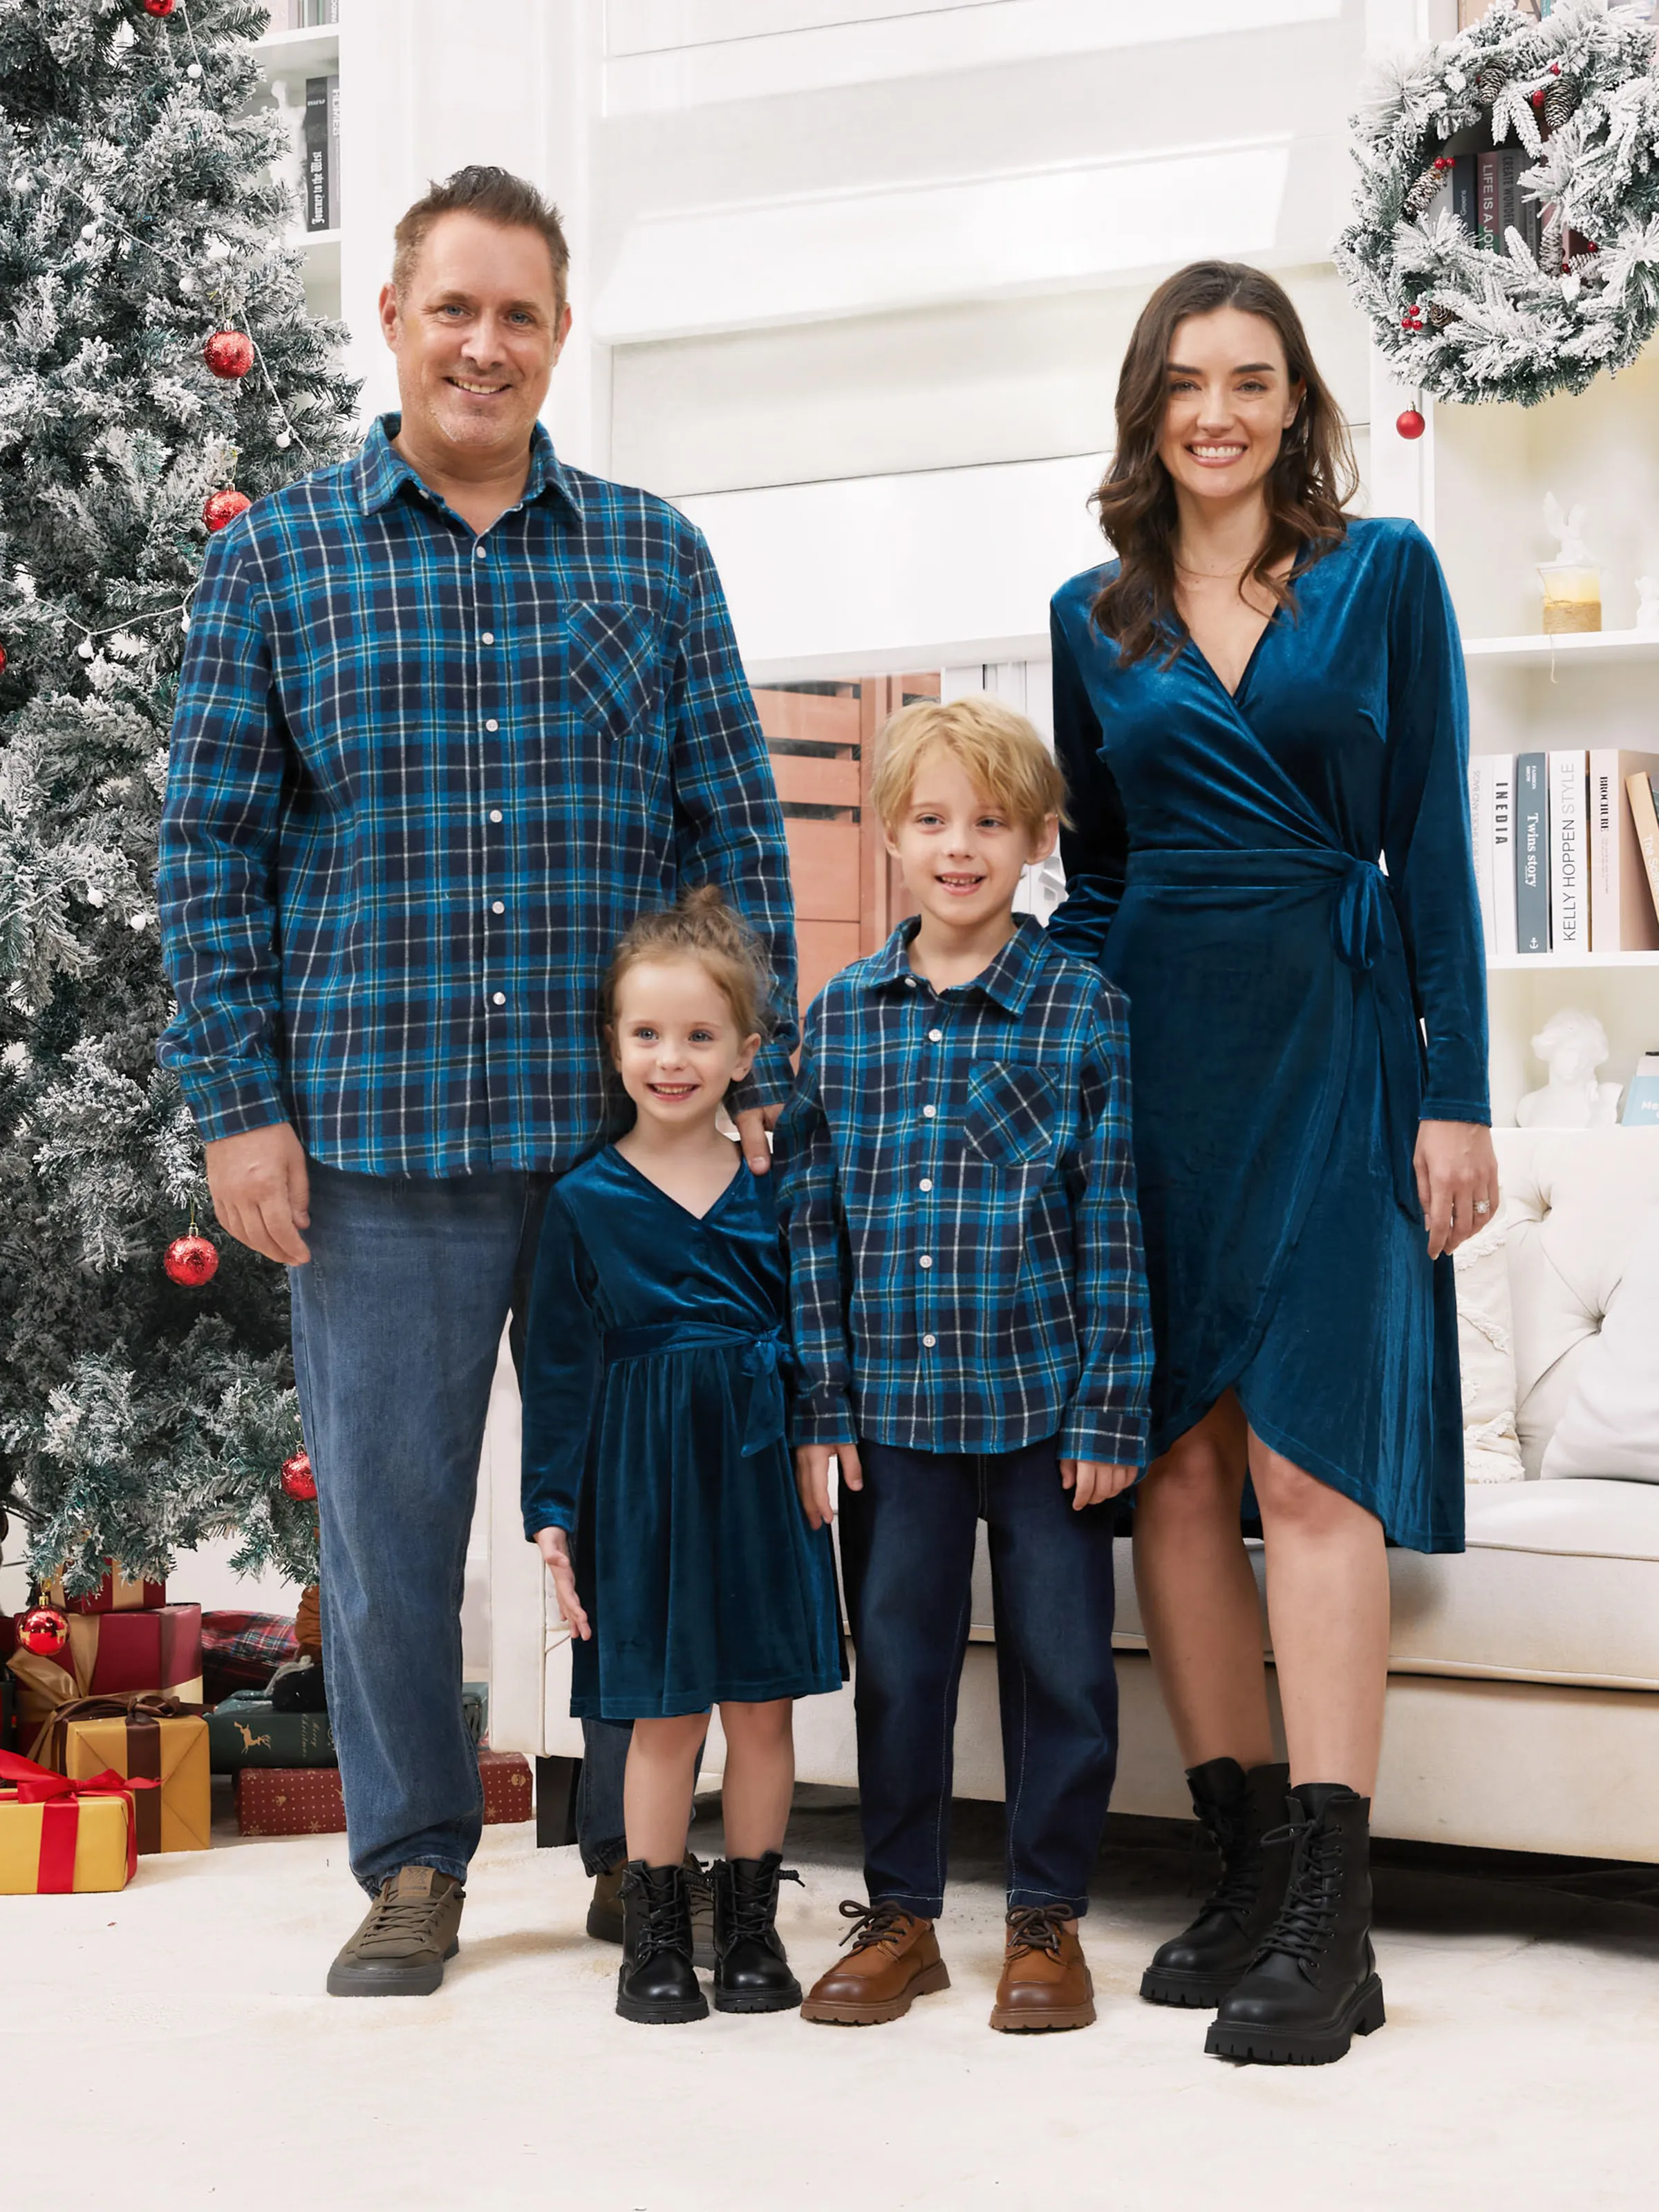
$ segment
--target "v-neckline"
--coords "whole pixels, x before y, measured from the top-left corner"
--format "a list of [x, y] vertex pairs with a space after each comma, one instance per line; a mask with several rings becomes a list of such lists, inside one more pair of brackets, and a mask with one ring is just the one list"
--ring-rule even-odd
[[1231, 705], [1237, 706], [1252, 673], [1260, 653], [1278, 617], [1280, 609], [1276, 605], [1263, 623], [1234, 687], [1230, 690], [1188, 627], [1186, 640], [1203, 667]]
[[622, 1153], [618, 1146], [613, 1143], [609, 1148], [611, 1154], [630, 1175], [694, 1224], [701, 1225], [708, 1222], [724, 1203], [742, 1176], [750, 1171], [740, 1154], [735, 1173], [702, 1214], [696, 1213]]

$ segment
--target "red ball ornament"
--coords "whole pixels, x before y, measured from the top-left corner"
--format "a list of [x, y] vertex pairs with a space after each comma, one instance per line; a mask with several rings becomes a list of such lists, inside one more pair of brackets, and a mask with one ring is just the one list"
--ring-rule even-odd
[[8, 656], [3, 647], [0, 647], [0, 673], [3, 673], [8, 663]]
[[36, 1656], [54, 1659], [64, 1650], [69, 1640], [69, 1623], [64, 1613], [53, 1607], [36, 1607], [18, 1617], [17, 1626], [19, 1641], [25, 1650]]
[[175, 10], [176, 0], [143, 0], [143, 10], [153, 17], [164, 18], [170, 16]]
[[255, 361], [255, 350], [252, 339], [240, 331], [226, 329], [216, 331], [208, 339], [203, 348], [203, 358], [208, 367], [216, 376], [228, 380], [239, 380], [249, 373]]
[[1411, 408], [1401, 412], [1396, 422], [1396, 431], [1402, 439], [1413, 441], [1422, 436], [1426, 428], [1425, 418], [1416, 408]]
[[193, 1230], [189, 1234], [173, 1240], [167, 1248], [163, 1263], [166, 1274], [174, 1282], [186, 1287], [202, 1287], [212, 1279], [220, 1265], [216, 1247], [207, 1238]]
[[228, 488], [212, 493], [204, 503], [203, 518], [207, 529], [216, 532], [226, 527], [251, 506], [252, 501], [244, 493], [234, 488]]
[[303, 1448], [283, 1462], [280, 1473], [281, 1488], [289, 1498], [300, 1502], [313, 1502], [317, 1496], [317, 1486], [308, 1452]]

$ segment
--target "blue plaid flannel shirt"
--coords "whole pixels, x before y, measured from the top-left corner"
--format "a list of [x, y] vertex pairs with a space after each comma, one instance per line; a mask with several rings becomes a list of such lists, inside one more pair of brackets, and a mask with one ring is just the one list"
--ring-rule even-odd
[[711, 557], [697, 529], [662, 501], [564, 466], [538, 426], [523, 498], [480, 538], [428, 489], [392, 446], [397, 416], [374, 426], [359, 454], [258, 501], [209, 546], [177, 699], [162, 831], [159, 894], [167, 968], [179, 1003], [160, 1048], [207, 1139], [291, 1119], [309, 1152], [343, 1170], [428, 1176], [569, 1167], [610, 1134], [597, 1025], [598, 984], [611, 947], [639, 912], [714, 880], [761, 933], [777, 983], [771, 1031], [744, 1099], [782, 1098], [790, 1085], [796, 964], [785, 837], [769, 764]]
[[1130, 1141], [1126, 1000], [1095, 967], [1065, 955], [1029, 917], [988, 967], [970, 982], [937, 993], [908, 963], [915, 921], [902, 924], [882, 951], [842, 970], [809, 1010], [796, 1085], [778, 1129], [777, 1152], [790, 1257], [796, 1443], [867, 1439], [920, 1450], [1006, 1452], [1056, 1434], [1061, 1455], [1144, 1465], [1152, 1354]]

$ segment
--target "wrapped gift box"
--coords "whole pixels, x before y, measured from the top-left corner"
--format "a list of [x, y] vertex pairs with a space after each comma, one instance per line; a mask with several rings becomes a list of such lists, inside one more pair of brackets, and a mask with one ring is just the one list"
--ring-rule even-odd
[[20, 1685], [19, 1711], [22, 1723], [37, 1729], [60, 1705], [90, 1696], [152, 1692], [197, 1707], [202, 1704], [200, 1607], [191, 1603], [145, 1610], [69, 1616], [70, 1645], [55, 1661], [19, 1649], [6, 1663]]
[[0, 1752], [0, 1896], [115, 1891], [125, 1888], [137, 1866], [133, 1801], [140, 1793], [76, 1783], [9, 1753]]
[[[248, 1768], [299, 1768], [336, 1765], [338, 1756], [327, 1713], [276, 1712], [267, 1697], [246, 1691], [226, 1698], [206, 1716], [210, 1769], [215, 1773], [235, 1773]], [[486, 1692], [483, 1684], [465, 1684], [462, 1695], [463, 1715], [475, 1743], [480, 1741], [483, 1733]]]
[[163, 1608], [167, 1603], [165, 1583], [128, 1579], [122, 1566], [112, 1561], [96, 1590], [77, 1597], [65, 1597], [61, 1577], [49, 1584], [41, 1601], [70, 1613], [96, 1614], [117, 1611]]
[[142, 1855], [210, 1848], [211, 1792], [207, 1726], [199, 1711], [189, 1712], [173, 1699], [135, 1696], [118, 1699], [88, 1698], [60, 1709], [37, 1739], [32, 1754], [38, 1763], [81, 1782], [108, 1771], [123, 1778], [153, 1781], [158, 1786], [135, 1793], [137, 1850]]
[[238, 1609], [221, 1609], [204, 1614], [202, 1628], [203, 1669], [208, 1704], [215, 1706], [240, 1691], [264, 1692], [276, 1669], [297, 1656], [295, 1621], [287, 1616]]
[[[338, 1769], [331, 1767], [290, 1769], [244, 1767], [235, 1777], [239, 1832], [244, 1835], [282, 1836], [344, 1832], [346, 1821]], [[482, 1750], [478, 1755], [484, 1798], [483, 1823], [492, 1825], [529, 1820], [532, 1813], [532, 1784], [528, 1764], [521, 1754]]]

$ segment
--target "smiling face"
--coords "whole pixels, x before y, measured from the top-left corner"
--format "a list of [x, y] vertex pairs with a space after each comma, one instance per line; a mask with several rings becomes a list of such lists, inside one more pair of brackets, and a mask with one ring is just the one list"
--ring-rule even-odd
[[614, 1024], [607, 1034], [614, 1064], [641, 1121], [655, 1124], [665, 1134], [703, 1122], [711, 1123], [731, 1085], [747, 1074], [760, 1042], [758, 1035], [741, 1035], [730, 1001], [707, 969], [695, 958], [635, 961], [625, 969], [617, 985]]
[[1226, 307], [1182, 319], [1172, 332], [1167, 363], [1165, 412], [1158, 447], [1159, 457], [1178, 489], [1207, 501], [1231, 501], [1254, 491], [1268, 475], [1304, 398], [1304, 386], [1290, 380], [1279, 331], [1267, 317]]
[[437, 218], [421, 244], [400, 294], [388, 284], [380, 301], [383, 331], [396, 356], [403, 419], [401, 434], [422, 453], [486, 465], [497, 458], [506, 465], [525, 452], [569, 326], [570, 309], [559, 301], [549, 245], [534, 228], [494, 223], [466, 211], [453, 211]]
[[1058, 819], [1051, 815], [1036, 838], [1007, 809], [979, 790], [950, 749], [936, 743], [920, 757], [908, 799], [886, 832], [887, 849], [898, 860], [906, 885], [925, 914], [954, 930], [975, 927], [1010, 908], [1024, 867], [1054, 850]]

